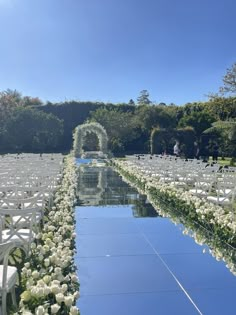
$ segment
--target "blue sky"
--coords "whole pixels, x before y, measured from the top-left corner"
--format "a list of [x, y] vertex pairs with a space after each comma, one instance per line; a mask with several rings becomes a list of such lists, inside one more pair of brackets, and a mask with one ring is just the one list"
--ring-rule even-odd
[[0, 0], [0, 90], [16, 89], [25, 95], [36, 96], [45, 101], [85, 100], [111, 102], [128, 102], [131, 98], [136, 100], [141, 90], [145, 89], [149, 91], [151, 100], [157, 102], [174, 103], [179, 105], [189, 102], [206, 100], [208, 92], [217, 92], [225, 72], [236, 60], [236, 0], [230, 0], [38, 0]]

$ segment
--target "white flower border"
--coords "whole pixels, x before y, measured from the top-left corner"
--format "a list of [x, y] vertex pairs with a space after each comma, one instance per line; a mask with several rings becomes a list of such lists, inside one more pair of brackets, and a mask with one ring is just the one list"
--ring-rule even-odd
[[67, 156], [65, 160], [64, 175], [59, 189], [55, 194], [54, 206], [49, 210], [48, 217], [48, 221], [43, 227], [42, 232], [37, 235], [38, 242], [31, 245], [31, 253], [28, 262], [26, 262], [22, 271], [22, 282], [25, 287], [25, 291], [21, 295], [21, 297], [18, 314], [22, 314], [29, 315], [34, 314], [38, 315], [59, 314], [65, 314], [76, 315], [80, 314], [78, 308], [75, 306], [76, 300], [79, 296], [79, 284], [74, 263], [74, 257], [75, 251], [74, 246], [75, 242], [74, 221], [74, 206], [76, 199], [76, 185], [77, 181], [76, 166], [73, 157]]
[[179, 199], [186, 202], [188, 204], [192, 204], [196, 210], [195, 210], [199, 217], [203, 220], [207, 217], [211, 216], [210, 223], [214, 224], [218, 224], [222, 228], [229, 228], [234, 235], [236, 232], [236, 225], [235, 216], [233, 212], [227, 209], [209, 202], [196, 196], [194, 196], [188, 191], [181, 190], [176, 188], [174, 184], [170, 184], [159, 182], [157, 178], [143, 173], [137, 168], [133, 165], [131, 166], [127, 161], [121, 160], [113, 160], [114, 164], [125, 171], [131, 175], [135, 176], [137, 180], [143, 183], [144, 192], [148, 195], [150, 188], [154, 188], [158, 190], [163, 193], [168, 193], [170, 197], [174, 196]]

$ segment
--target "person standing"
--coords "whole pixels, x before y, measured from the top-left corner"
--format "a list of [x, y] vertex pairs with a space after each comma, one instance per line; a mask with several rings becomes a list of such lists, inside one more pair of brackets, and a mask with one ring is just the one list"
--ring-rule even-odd
[[177, 140], [174, 146], [173, 151], [173, 152], [176, 157], [179, 157], [180, 154], [179, 143]]
[[194, 144], [194, 158], [199, 159], [199, 155], [200, 151], [198, 143], [195, 141]]
[[212, 158], [214, 162], [215, 160], [217, 163], [219, 151], [219, 148], [217, 144], [215, 144], [213, 148]]

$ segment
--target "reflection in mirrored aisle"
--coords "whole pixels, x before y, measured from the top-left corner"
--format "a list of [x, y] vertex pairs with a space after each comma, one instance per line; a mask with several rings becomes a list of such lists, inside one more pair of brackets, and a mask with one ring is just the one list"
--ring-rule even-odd
[[[109, 167], [95, 167], [83, 165], [79, 169], [77, 193], [79, 201], [76, 209], [77, 239], [77, 253], [75, 257], [78, 268], [78, 273], [80, 280], [80, 296], [78, 303], [82, 315], [106, 314], [111, 315], [141, 315], [205, 314], [213, 315], [220, 314], [235, 315], [236, 278], [226, 267], [224, 262], [215, 260], [209, 253], [209, 248], [206, 244], [201, 246], [196, 243], [194, 238], [183, 234], [185, 228], [183, 224], [173, 224], [171, 220], [160, 216], [148, 201], [145, 195], [141, 195], [133, 188], [123, 181], [121, 177]], [[191, 236], [195, 236], [193, 230]]]

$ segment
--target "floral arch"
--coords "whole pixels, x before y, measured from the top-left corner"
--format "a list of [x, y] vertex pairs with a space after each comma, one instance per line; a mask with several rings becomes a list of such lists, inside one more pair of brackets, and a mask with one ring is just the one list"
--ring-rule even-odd
[[[103, 127], [103, 126], [98, 123], [94, 122], [90, 122], [92, 123], [87, 123], [80, 125], [75, 128], [74, 139], [73, 148], [75, 157], [90, 157], [87, 155], [96, 155], [91, 157], [106, 157], [107, 153], [107, 149], [108, 137], [106, 131]], [[97, 135], [99, 143], [100, 151], [93, 152], [84, 152], [83, 147], [86, 135], [90, 133], [94, 133]]]
[[[102, 167], [98, 167], [92, 166], [94, 167], [86, 166], [80, 166], [79, 171], [78, 180], [77, 193], [77, 197], [83, 204], [90, 205], [98, 205], [99, 203], [102, 199], [102, 194], [104, 193], [105, 189], [107, 186], [107, 176], [106, 169]], [[97, 182], [91, 182], [91, 176], [97, 178]]]

